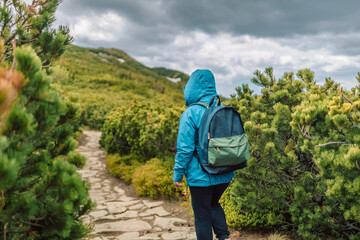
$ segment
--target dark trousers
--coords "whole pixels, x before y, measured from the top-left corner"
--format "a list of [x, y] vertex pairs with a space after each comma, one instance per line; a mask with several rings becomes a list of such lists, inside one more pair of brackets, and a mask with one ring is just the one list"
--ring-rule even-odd
[[225, 217], [225, 214], [219, 202], [218, 202], [221, 196], [226, 189], [229, 184], [228, 183], [205, 187], [189, 187], [191, 195], [192, 207], [194, 212], [195, 224], [196, 235], [198, 240], [213, 240], [212, 228], [218, 239], [223, 240], [229, 237], [230, 233], [228, 229]]

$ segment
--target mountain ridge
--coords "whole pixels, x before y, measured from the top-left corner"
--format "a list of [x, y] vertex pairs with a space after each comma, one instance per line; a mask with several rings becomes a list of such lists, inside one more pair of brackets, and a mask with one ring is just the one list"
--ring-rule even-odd
[[[95, 128], [99, 128], [104, 121], [106, 114], [116, 107], [131, 105], [134, 101], [157, 106], [175, 105], [180, 106], [185, 104], [183, 96], [183, 88], [189, 76], [179, 71], [160, 67], [151, 68], [137, 61], [123, 51], [113, 48], [86, 48], [73, 45], [69, 45], [62, 56], [50, 70], [52, 72], [53, 84], [62, 91], [64, 95], [77, 98], [83, 113], [83, 118], [85, 123]], [[179, 82], [173, 82], [172, 79], [180, 78]], [[90, 118], [90, 123], [85, 119]]]

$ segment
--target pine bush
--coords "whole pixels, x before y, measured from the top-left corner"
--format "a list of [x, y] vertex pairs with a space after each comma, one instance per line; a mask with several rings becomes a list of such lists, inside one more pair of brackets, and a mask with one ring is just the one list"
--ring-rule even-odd
[[26, 79], [26, 83], [19, 92], [16, 101], [6, 116], [0, 140], [0, 149], [1, 153], [0, 164], [0, 203], [0, 238], [11, 239], [81, 239], [86, 235], [88, 230], [82, 223], [81, 216], [87, 212], [92, 205], [91, 201], [88, 196], [88, 185], [76, 171], [76, 167], [68, 162], [68, 158], [74, 158], [73, 151], [75, 147], [74, 134], [78, 129], [72, 125], [79, 115], [78, 109], [74, 103], [63, 98], [56, 89], [51, 86], [51, 79], [42, 69], [41, 60], [30, 47], [22, 47], [15, 50], [16, 70]]
[[287, 73], [281, 78], [276, 80], [273, 75], [272, 68], [267, 68], [264, 73], [257, 71], [252, 82], [262, 87], [261, 95], [254, 95], [247, 85], [237, 88], [237, 94], [232, 96], [228, 103], [238, 109], [241, 113], [251, 146], [251, 158], [248, 167], [237, 172], [234, 184], [229, 189], [229, 198], [226, 202], [225, 210], [231, 216], [239, 215], [233, 220], [236, 226], [250, 226], [270, 228], [276, 227], [296, 230], [300, 236], [306, 239], [359, 239], [360, 230], [359, 219], [359, 159], [360, 132], [359, 97], [360, 84], [350, 91], [343, 90], [340, 86], [330, 79], [326, 79], [326, 83], [320, 87], [314, 80], [313, 73], [308, 70], [300, 70], [296, 76], [292, 73]]
[[6, 0], [1, 3], [0, 8], [1, 23], [0, 28], [0, 38], [4, 40], [4, 51], [1, 52], [0, 58], [11, 61], [15, 42], [18, 47], [23, 45], [27, 46], [30, 44], [40, 58], [42, 63], [43, 67], [49, 67], [57, 58], [63, 54], [67, 45], [72, 42], [72, 38], [69, 34], [69, 28], [64, 26], [59, 26], [57, 30], [50, 27], [55, 20], [55, 11], [62, 0], [40, 0], [30, 1], [20, 0], [12, 1]]

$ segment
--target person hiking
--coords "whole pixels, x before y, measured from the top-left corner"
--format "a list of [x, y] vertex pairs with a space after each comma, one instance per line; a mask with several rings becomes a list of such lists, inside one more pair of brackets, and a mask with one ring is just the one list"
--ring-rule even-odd
[[199, 160], [195, 157], [194, 152], [198, 147], [197, 135], [201, 120], [206, 108], [200, 105], [190, 105], [199, 102], [203, 102], [209, 104], [212, 97], [217, 95], [214, 76], [210, 70], [196, 70], [191, 75], [184, 89], [184, 96], [187, 108], [183, 113], [180, 120], [177, 142], [177, 152], [175, 158], [175, 163], [173, 177], [174, 184], [177, 188], [182, 186], [182, 181], [184, 174], [190, 190], [192, 206], [194, 213], [195, 227], [196, 235], [198, 240], [212, 240], [213, 236], [212, 229], [219, 240], [229, 239], [230, 232], [228, 230], [224, 212], [219, 202], [220, 198], [230, 183], [234, 176], [234, 172], [218, 175], [211, 175], [204, 172], [201, 167]]

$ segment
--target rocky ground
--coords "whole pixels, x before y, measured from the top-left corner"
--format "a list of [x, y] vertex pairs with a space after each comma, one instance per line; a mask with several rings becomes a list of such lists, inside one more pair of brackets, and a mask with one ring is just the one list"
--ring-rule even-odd
[[[161, 239], [165, 240], [178, 239], [196, 239], [192, 218], [187, 209], [179, 206], [177, 203], [170, 203], [163, 201], [154, 201], [136, 196], [132, 188], [109, 174], [105, 164], [105, 151], [99, 148], [99, 139], [102, 132], [85, 130], [76, 151], [82, 154], [87, 158], [87, 162], [84, 168], [79, 171], [83, 178], [91, 183], [90, 197], [97, 203], [96, 207], [84, 218], [85, 222], [90, 224], [93, 228], [91, 235], [88, 239], [101, 240], [116, 240]], [[267, 239], [262, 236], [243, 234], [241, 239]], [[240, 239], [239, 231], [232, 234], [232, 239]]]

